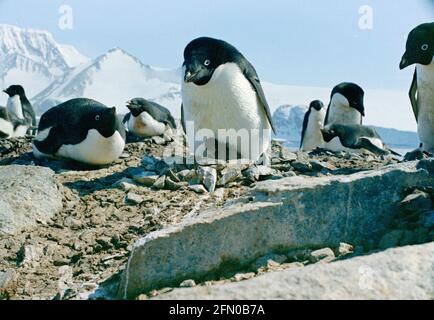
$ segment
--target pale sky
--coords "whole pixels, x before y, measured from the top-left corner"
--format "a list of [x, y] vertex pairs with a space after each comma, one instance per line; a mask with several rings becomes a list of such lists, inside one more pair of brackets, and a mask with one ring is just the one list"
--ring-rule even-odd
[[[331, 87], [342, 81], [353, 81], [370, 88], [407, 90], [411, 70], [399, 71], [398, 64], [404, 50], [406, 37], [409, 31], [418, 24], [434, 20], [434, 6], [430, 6], [431, 0], [275, 0], [260, 1], [240, 0], [182, 0], [87, 0], [0, 0], [0, 22], [25, 27], [48, 30], [53, 33], [58, 42], [73, 45], [86, 55], [93, 58], [114, 47], [120, 47], [141, 59], [144, 63], [161, 67], [174, 68], [181, 65], [184, 46], [195, 37], [206, 35], [224, 39], [235, 45], [255, 66], [261, 78], [265, 81], [283, 84], [310, 86]], [[70, 5], [73, 11], [73, 30], [61, 30], [58, 26], [60, 5]], [[359, 30], [359, 7], [369, 5], [373, 10], [373, 30]]]

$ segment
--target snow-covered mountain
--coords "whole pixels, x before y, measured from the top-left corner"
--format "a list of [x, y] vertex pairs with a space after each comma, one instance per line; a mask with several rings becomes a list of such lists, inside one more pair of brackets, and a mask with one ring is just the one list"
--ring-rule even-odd
[[[276, 128], [276, 133], [275, 138], [282, 139], [287, 147], [294, 149], [298, 149], [300, 144], [302, 128], [305, 113], [307, 110], [307, 106], [302, 106], [282, 105], [273, 114], [273, 121]], [[382, 138], [385, 143], [392, 148], [394, 148], [398, 151], [403, 150], [412, 150], [418, 147], [419, 141], [417, 134], [415, 132], [403, 131], [374, 126], [373, 126]]]
[[[3, 88], [18, 83], [24, 86], [29, 97], [32, 97], [44, 89], [54, 81], [62, 77], [73, 68], [80, 64], [87, 62], [89, 59], [78, 52], [74, 47], [58, 44], [49, 32], [29, 29], [24, 29], [9, 25], [0, 24], [0, 84]], [[5, 101], [6, 97], [1, 97], [0, 103]]]
[[40, 113], [55, 105], [70, 99], [80, 97], [92, 98], [110, 106], [117, 106], [119, 114], [127, 112], [125, 104], [129, 99], [136, 97], [144, 97], [162, 104], [171, 109], [175, 116], [179, 115], [179, 108], [181, 103], [179, 79], [180, 74], [179, 70], [169, 70], [153, 68], [147, 65], [142, 64], [138, 59], [119, 48], [115, 48], [92, 61], [80, 65], [72, 70], [63, 77], [55, 81], [32, 100], [37, 112]]

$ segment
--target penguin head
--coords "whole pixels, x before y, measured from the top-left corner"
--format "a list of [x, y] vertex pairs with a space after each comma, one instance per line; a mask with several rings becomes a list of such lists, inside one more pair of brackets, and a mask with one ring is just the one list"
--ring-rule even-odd
[[17, 95], [18, 95], [23, 98], [25, 97], [25, 93], [24, 88], [20, 85], [11, 85], [10, 87], [3, 91], [10, 97], [13, 97]]
[[311, 102], [309, 108], [311, 109], [315, 109], [313, 110], [319, 111], [325, 107], [322, 101], [318, 100], [316, 100]]
[[222, 64], [230, 62], [236, 62], [241, 55], [241, 54], [235, 47], [224, 41], [207, 37], [201, 37], [190, 42], [186, 47], [184, 51], [184, 60], [183, 67], [185, 68], [184, 79], [184, 83], [193, 83], [199, 86], [206, 85], [210, 80], [215, 70]]
[[434, 51], [434, 23], [426, 23], [418, 26], [410, 32], [407, 41], [406, 47], [406, 51], [403, 56], [400, 65], [401, 70], [407, 67], [416, 63], [423, 65], [429, 65], [433, 61]]
[[332, 125], [326, 125], [323, 129], [322, 127], [321, 131], [324, 141], [328, 143], [329, 142], [333, 139], [341, 134], [341, 126], [334, 124], [330, 124]]
[[145, 108], [149, 103], [146, 99], [140, 98], [135, 98], [129, 101], [128, 101], [126, 106], [134, 117], [138, 117], [144, 110], [145, 112]]
[[111, 137], [118, 128], [118, 119], [116, 115], [116, 107], [108, 108], [100, 107], [93, 110], [87, 115], [86, 120], [88, 127], [92, 129], [96, 129], [100, 134], [106, 138]]
[[331, 100], [337, 94], [339, 94], [345, 98], [345, 102], [348, 106], [357, 110], [365, 117], [364, 96], [364, 92], [361, 87], [354, 83], [347, 82], [343, 82], [332, 89]]

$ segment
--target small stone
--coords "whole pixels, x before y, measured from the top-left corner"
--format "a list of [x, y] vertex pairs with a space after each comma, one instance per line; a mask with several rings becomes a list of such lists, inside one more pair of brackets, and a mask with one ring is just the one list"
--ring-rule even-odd
[[38, 263], [43, 255], [43, 248], [39, 246], [35, 245], [24, 245], [20, 250], [18, 254], [18, 259], [20, 267], [21, 266], [30, 267], [38, 265]]
[[273, 254], [270, 254], [263, 256], [256, 260], [251, 266], [252, 270], [256, 270], [262, 267], [273, 268], [279, 267], [280, 265], [288, 260], [287, 256], [283, 255]]
[[153, 188], [160, 190], [164, 189], [165, 185], [166, 176], [162, 175], [164, 176], [159, 177], [153, 185]]
[[145, 199], [141, 196], [136, 194], [137, 193], [129, 192], [126, 197], [125, 202], [129, 204], [137, 205], [142, 203], [144, 200]]
[[153, 143], [157, 144], [158, 145], [163, 145], [167, 142], [166, 141], [163, 137], [158, 136], [154, 136], [152, 139]]
[[332, 261], [336, 259], [334, 252], [329, 248], [324, 248], [322, 249], [316, 250], [311, 252], [310, 258], [310, 262], [315, 263], [319, 262], [323, 263], [327, 263]]
[[8, 270], [5, 272], [0, 272], [0, 300], [9, 299], [10, 299], [16, 294], [17, 288], [16, 284], [17, 276], [14, 270]]
[[123, 178], [115, 183], [115, 187], [122, 189], [120, 190], [128, 191], [133, 189], [136, 188], [136, 185], [135, 185], [133, 180], [127, 178]]
[[282, 148], [280, 152], [280, 158], [284, 161], [288, 162], [289, 161], [293, 161], [297, 160], [297, 155], [294, 153], [289, 151], [287, 148], [283, 147]]
[[180, 287], [187, 288], [195, 287], [196, 286], [196, 282], [194, 280], [190, 279], [183, 281], [180, 285]]
[[158, 176], [155, 172], [149, 171], [143, 171], [145, 172], [138, 173], [132, 176], [135, 182], [145, 185], [146, 187], [150, 187], [154, 185], [158, 178]]
[[71, 228], [73, 230], [78, 230], [82, 228], [83, 226], [83, 222], [77, 219], [72, 218], [74, 217], [67, 217], [64, 222], [64, 225]]
[[284, 269], [291, 269], [300, 268], [304, 267], [304, 264], [299, 262], [293, 262], [291, 263], [287, 263], [281, 264], [281, 266], [280, 267]]
[[308, 249], [292, 249], [288, 251], [287, 256], [288, 257], [290, 261], [297, 262], [302, 262], [308, 260], [310, 257], [312, 250]]
[[175, 191], [180, 189], [184, 186], [180, 183], [178, 183], [174, 182], [171, 178], [167, 177], [165, 181], [165, 189], [172, 191]]
[[295, 161], [291, 163], [291, 166], [296, 170], [302, 173], [305, 173], [310, 172], [313, 170], [312, 165], [308, 162], [299, 161]]
[[248, 169], [244, 172], [245, 177], [251, 182], [268, 180], [273, 178], [277, 173], [276, 170], [273, 169], [267, 166], [255, 166]]
[[400, 208], [402, 212], [407, 213], [419, 213], [431, 210], [432, 208], [432, 202], [429, 194], [426, 194], [428, 193], [417, 190], [416, 191], [406, 197], [400, 204]]
[[403, 231], [401, 230], [394, 230], [384, 235], [380, 241], [379, 246], [380, 249], [386, 249], [398, 246], [399, 243], [403, 235]]
[[241, 169], [237, 167], [232, 167], [234, 168], [228, 168], [224, 169], [221, 173], [221, 177], [218, 182], [218, 186], [225, 186], [225, 185], [235, 181], [239, 178], [241, 177]]
[[131, 155], [128, 153], [122, 153], [120, 157], [118, 158], [123, 159], [125, 159], [130, 157]]
[[204, 194], [208, 193], [208, 192], [203, 185], [190, 185], [188, 188], [198, 194]]
[[251, 272], [249, 273], [239, 273], [237, 274], [233, 277], [234, 281], [239, 282], [239, 281], [248, 280], [253, 278], [257, 275], [255, 273]]
[[336, 170], [336, 167], [328, 163], [316, 160], [311, 160], [310, 163], [311, 166], [314, 171], [320, 171], [324, 170], [331, 171]]
[[338, 248], [337, 249], [337, 256], [342, 257], [340, 256], [344, 256], [350, 254], [354, 252], [354, 247], [352, 245], [345, 243], [340, 243]]
[[215, 191], [217, 180], [217, 170], [211, 167], [199, 167], [198, 171], [198, 175], [199, 179], [205, 187], [209, 193], [211, 193]]
[[181, 181], [189, 182], [195, 179], [197, 179], [197, 174], [195, 170], [190, 170], [186, 169], [186, 170], [181, 171], [177, 173], [178, 176]]

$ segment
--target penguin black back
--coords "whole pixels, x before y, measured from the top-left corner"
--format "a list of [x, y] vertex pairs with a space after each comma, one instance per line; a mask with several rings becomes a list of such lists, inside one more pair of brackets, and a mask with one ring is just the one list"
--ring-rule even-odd
[[90, 99], [78, 98], [66, 102], [52, 108], [42, 115], [39, 125], [40, 132], [54, 126], [62, 136], [62, 140], [63, 144], [77, 144], [85, 139], [89, 130], [95, 129], [103, 136], [107, 138], [113, 135], [115, 131], [119, 131], [122, 137], [125, 139], [125, 132], [119, 120], [116, 116], [116, 107], [109, 108], [98, 102]]

